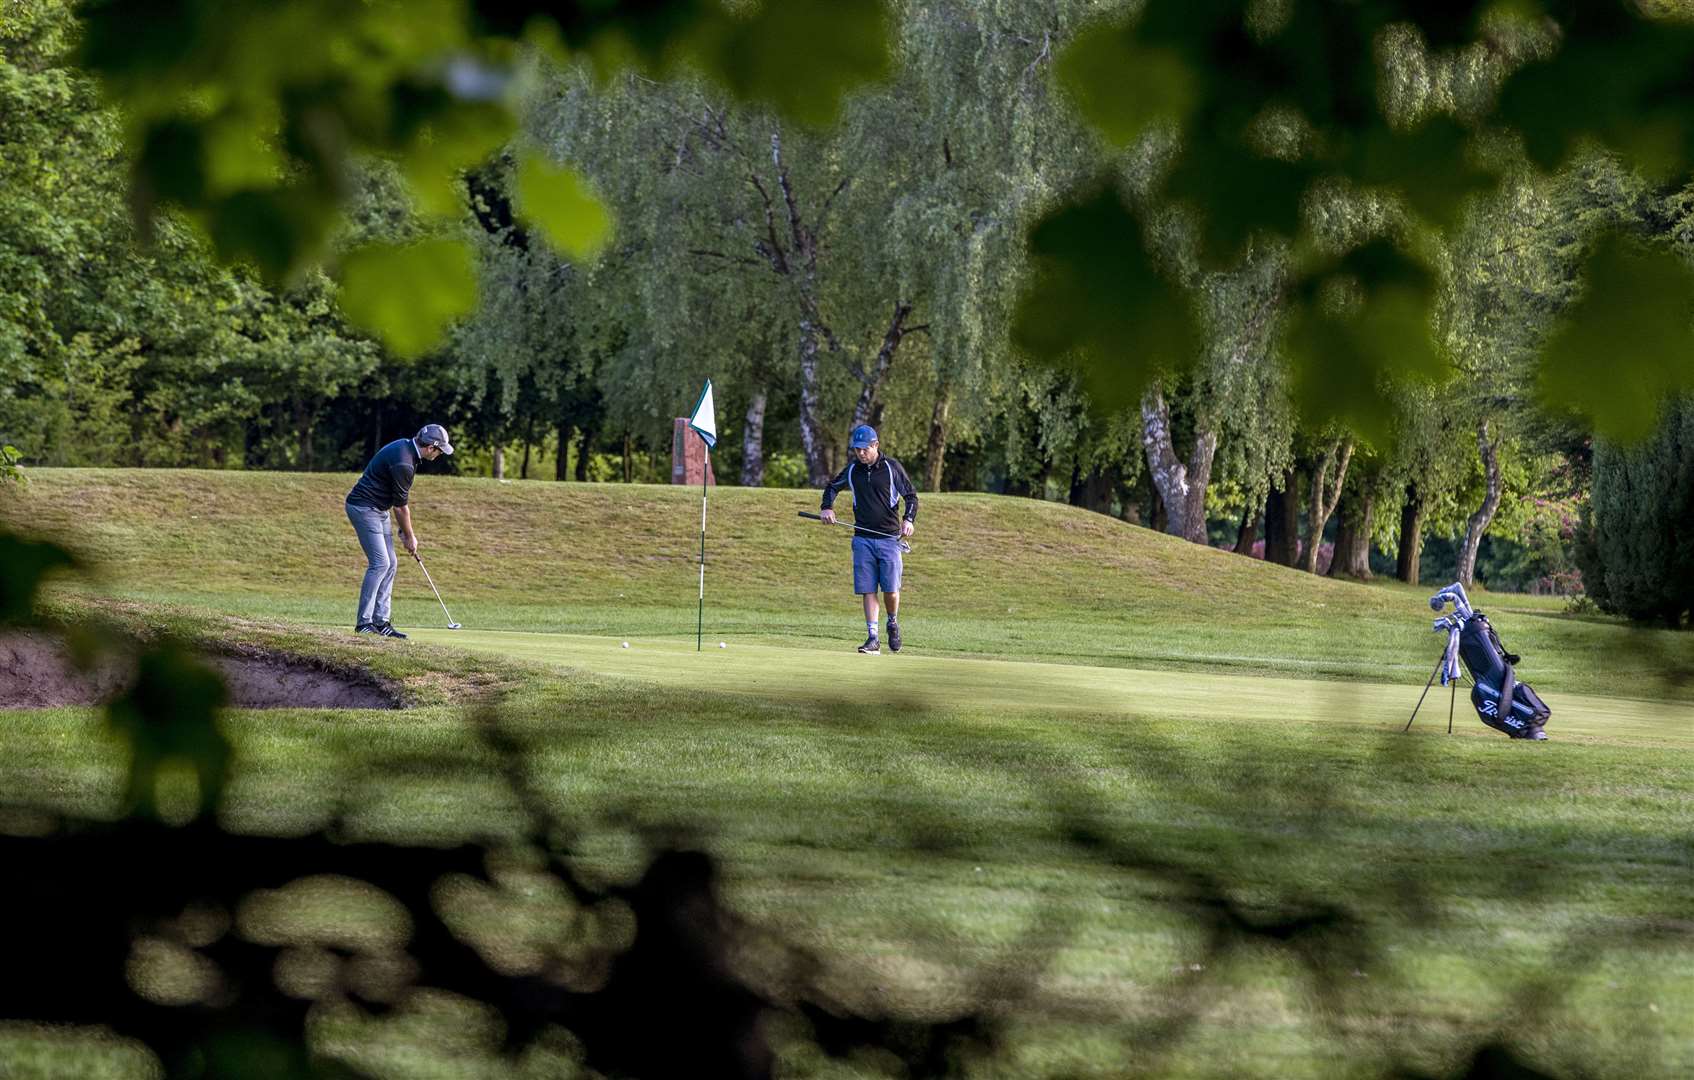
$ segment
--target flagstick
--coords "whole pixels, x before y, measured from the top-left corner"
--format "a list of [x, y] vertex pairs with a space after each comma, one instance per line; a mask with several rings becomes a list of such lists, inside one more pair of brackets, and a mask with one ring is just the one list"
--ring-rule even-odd
[[702, 507], [699, 585], [699, 611], [697, 625], [697, 652], [702, 651], [705, 548], [707, 505], [707, 479], [710, 473], [710, 451], [708, 447], [706, 454], [702, 477]]

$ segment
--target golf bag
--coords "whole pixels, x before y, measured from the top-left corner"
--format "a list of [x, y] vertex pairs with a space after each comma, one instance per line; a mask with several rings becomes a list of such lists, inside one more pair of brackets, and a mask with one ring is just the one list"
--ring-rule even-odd
[[1471, 609], [1461, 585], [1454, 584], [1431, 598], [1431, 607], [1439, 611], [1445, 602], [1453, 602], [1454, 614], [1436, 622], [1435, 629], [1449, 632], [1449, 644], [1441, 678], [1444, 685], [1458, 676], [1458, 661], [1462, 660], [1473, 681], [1471, 701], [1483, 723], [1511, 737], [1538, 740], [1546, 739], [1543, 729], [1551, 711], [1528, 684], [1518, 681], [1515, 668], [1521, 657], [1507, 652], [1486, 616]]

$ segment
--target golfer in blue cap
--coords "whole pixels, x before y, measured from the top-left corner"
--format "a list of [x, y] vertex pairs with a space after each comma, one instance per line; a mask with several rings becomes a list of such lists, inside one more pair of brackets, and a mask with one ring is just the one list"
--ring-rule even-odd
[[[854, 590], [862, 598], [868, 636], [859, 653], [880, 654], [877, 593], [880, 588], [887, 613], [887, 634], [890, 651], [901, 651], [902, 639], [898, 615], [904, 537], [913, 535], [918, 505], [917, 494], [903, 466], [880, 452], [877, 432], [869, 425], [860, 425], [851, 432], [848, 466], [823, 489], [820, 518], [827, 525], [836, 521], [832, 506], [841, 489], [850, 490], [855, 517], [852, 545]], [[904, 499], [903, 515], [896, 513], [896, 503]]]
[[440, 424], [426, 424], [416, 436], [393, 441], [378, 451], [346, 498], [346, 510], [368, 562], [359, 598], [355, 632], [394, 638], [407, 637], [390, 623], [391, 597], [397, 565], [388, 514], [392, 511], [406, 551], [415, 556], [419, 545], [410, 516], [409, 493], [419, 463], [454, 453], [446, 431]]

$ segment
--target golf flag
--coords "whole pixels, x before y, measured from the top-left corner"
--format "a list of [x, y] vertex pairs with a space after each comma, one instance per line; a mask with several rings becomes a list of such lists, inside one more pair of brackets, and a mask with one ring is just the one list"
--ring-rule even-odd
[[708, 378], [700, 397], [689, 419], [689, 425], [706, 443], [709, 448], [715, 448], [717, 433], [712, 381]]
[[710, 473], [710, 450], [716, 446], [717, 434], [712, 382], [708, 377], [688, 423], [690, 428], [700, 436], [707, 446], [707, 460], [702, 471], [702, 498], [701, 539], [699, 573], [699, 596], [697, 620], [697, 652], [702, 649], [703, 633], [704, 581], [706, 545], [707, 499], [707, 480]]

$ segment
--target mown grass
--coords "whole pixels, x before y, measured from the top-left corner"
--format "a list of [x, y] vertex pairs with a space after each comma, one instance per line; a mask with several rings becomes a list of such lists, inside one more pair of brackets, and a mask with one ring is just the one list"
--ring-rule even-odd
[[[1273, 672], [1397, 681], [1425, 678], [1442, 643], [1429, 630], [1428, 588], [1336, 581], [1211, 550], [1063, 505], [986, 495], [927, 495], [902, 594], [915, 647], [939, 655], [982, 655], [1123, 666]], [[0, 519], [61, 540], [100, 566], [100, 593], [266, 619], [348, 625], [363, 563], [341, 505], [352, 476], [188, 471], [41, 469], [28, 488], [0, 499]], [[425, 475], [414, 489], [414, 510], [426, 560], [456, 619], [472, 628], [686, 638], [694, 629], [700, 496], [682, 487], [501, 482]], [[712, 494], [708, 544], [708, 617], [713, 635], [776, 643], [843, 642], [852, 637], [859, 613], [850, 589], [844, 534], [794, 516], [816, 506], [814, 493], [726, 488]], [[1625, 628], [1611, 619], [1565, 617], [1557, 599], [1476, 595], [1522, 663], [1522, 675], [1537, 687], [1638, 697], [1694, 698], [1694, 680], [1664, 677], [1694, 669], [1694, 646], [1687, 635]], [[396, 590], [395, 620], [405, 626], [439, 625], [441, 610], [415, 566], [402, 565]]]
[[[1694, 1065], [1694, 997], [1687, 940], [1622, 937], [1578, 963], [1560, 954], [1592, 936], [1686, 919], [1693, 858], [1694, 780], [1685, 749], [1643, 739], [1581, 738], [1535, 747], [1487, 736], [1446, 738], [1433, 723], [1404, 738], [1357, 720], [1344, 683], [1328, 710], [1266, 698], [1241, 718], [1158, 694], [1109, 710], [1006, 705], [981, 671], [976, 695], [891, 695], [867, 709], [859, 685], [813, 691], [805, 665], [758, 658], [770, 682], [732, 692], [638, 674], [534, 673], [500, 707], [505, 724], [529, 747], [528, 769], [557, 817], [580, 825], [576, 863], [593, 880], [629, 880], [641, 869], [646, 835], [687, 835], [722, 859], [728, 898], [742, 916], [819, 956], [848, 998], [862, 1008], [932, 1016], [960, 1006], [983, 971], [1028, 970], [1036, 982], [1009, 1059], [981, 1076], [1125, 1076], [1135, 1021], [1157, 1015], [1193, 983], [1202, 989], [1203, 1019], [1175, 1057], [1155, 1061], [1157, 1075], [1365, 1075], [1388, 1059], [1450, 1065], [1462, 1047], [1498, 1031], [1540, 1063], [1630, 1061], [1641, 1076], [1678, 1076]], [[464, 710], [440, 704], [400, 713], [240, 712], [226, 722], [241, 755], [225, 818], [235, 830], [294, 833], [322, 827], [345, 805], [350, 835], [429, 843], [522, 833], [526, 821]], [[1297, 964], [1259, 948], [1215, 960], [1169, 880], [1076, 841], [1077, 823], [1135, 849], [1227, 879], [1231, 896], [1268, 913], [1323, 900], [1359, 917], [1375, 949], [1348, 986], [1344, 1017], [1313, 1008], [1311, 984]], [[7, 715], [0, 730], [0, 785], [58, 813], [110, 815], [119, 789], [123, 756], [88, 709]], [[405, 1075], [437, 1075], [441, 1051], [475, 1075], [498, 1075], [487, 1044], [407, 1013], [385, 1024], [344, 1014], [324, 1037], [364, 1061], [380, 1057]], [[827, 1065], [795, 1049], [790, 1075], [873, 1076], [871, 1067]], [[1545, 992], [1543, 977], [1560, 992], [1529, 1013], [1520, 995]], [[500, 905], [483, 916], [519, 935]]]
[[[1045, 504], [977, 497], [927, 499], [908, 588], [910, 651], [859, 658], [839, 539], [780, 519], [787, 493], [715, 493], [716, 521], [776, 523], [729, 536], [712, 568], [716, 651], [691, 651], [696, 492], [421, 480], [418, 513], [430, 564], [466, 632], [428, 631], [401, 645], [298, 624], [344, 607], [360, 565], [338, 503], [348, 478], [44, 472], [6, 514], [62, 537], [101, 562], [103, 591], [262, 616], [238, 623], [190, 608], [103, 606], [120, 624], [216, 641], [249, 640], [372, 666], [420, 703], [403, 712], [236, 711], [225, 720], [239, 757], [223, 818], [233, 830], [311, 832], [346, 808], [349, 835], [427, 843], [525, 834], [528, 822], [477, 731], [490, 693], [551, 813], [576, 827], [574, 863], [593, 880], [629, 880], [654, 837], [684, 837], [716, 855], [735, 911], [815, 956], [840, 1001], [867, 1015], [944, 1017], [994, 991], [1006, 993], [1007, 1052], [973, 1076], [1378, 1076], [1391, 1064], [1442, 1076], [1492, 1037], [1554, 1075], [1684, 1076], [1693, 1071], [1694, 715], [1673, 679], [1681, 641], [1559, 616], [1545, 601], [1486, 598], [1555, 710], [1551, 743], [1525, 746], [1486, 732], [1461, 700], [1456, 738], [1445, 737], [1446, 696], [1433, 693], [1411, 736], [1397, 734], [1435, 657], [1422, 590], [1319, 581]], [[326, 1007], [318, 1045], [397, 1076], [572, 1075], [570, 1061], [498, 1062], [486, 1018], [455, 1001], [425, 996], [384, 1021]], [[93, 710], [0, 713], [0, 788], [36, 811], [98, 817], [114, 813], [125, 759]], [[1290, 952], [1261, 944], [1213, 954], [1181, 882], [1209, 875], [1259, 918], [1327, 905], [1356, 921], [1364, 950], [1328, 999]], [[8, 1041], [16, 1075], [131, 1075], [133, 1059], [33, 1033]], [[512, 894], [480, 910], [493, 947], [517, 947], [563, 914]], [[884, 1076], [875, 1061], [826, 1062], [784, 1023], [774, 1028], [788, 1077]], [[1197, 1023], [1162, 1054], [1143, 1025], [1188, 1004]], [[435, 599], [410, 587], [402, 608], [423, 622]]]

